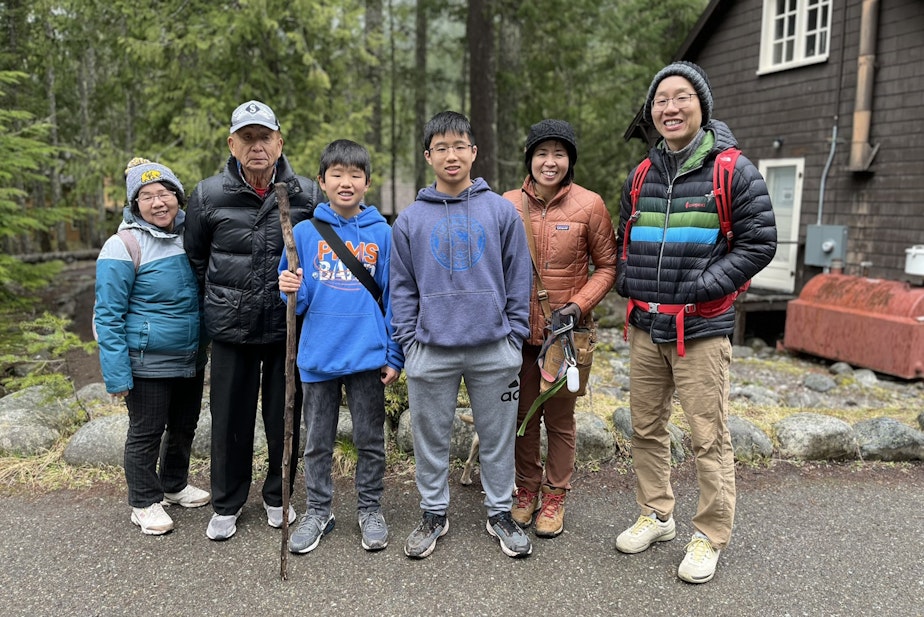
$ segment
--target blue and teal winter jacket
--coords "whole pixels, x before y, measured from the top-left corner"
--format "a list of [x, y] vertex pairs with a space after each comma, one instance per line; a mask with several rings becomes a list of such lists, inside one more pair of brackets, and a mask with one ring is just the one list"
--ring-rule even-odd
[[200, 312], [197, 282], [183, 247], [184, 212], [179, 210], [172, 232], [164, 231], [136, 216], [126, 206], [119, 230], [129, 229], [140, 245], [140, 263], [137, 271], [125, 243], [117, 234], [110, 237], [102, 248], [97, 260], [95, 291], [94, 323], [98, 340], [101, 367], [107, 391], [112, 394], [133, 389], [133, 376], [150, 378], [191, 377], [205, 364], [205, 353], [200, 354]]

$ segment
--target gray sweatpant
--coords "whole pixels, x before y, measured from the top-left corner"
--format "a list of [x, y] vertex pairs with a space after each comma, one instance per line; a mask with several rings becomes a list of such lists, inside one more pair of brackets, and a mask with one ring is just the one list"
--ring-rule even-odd
[[450, 445], [460, 382], [464, 379], [471, 404], [475, 427], [480, 439], [481, 480], [485, 495], [484, 503], [490, 516], [510, 511], [515, 472], [514, 449], [521, 355], [519, 347], [506, 338], [480, 347], [450, 348], [421, 345], [415, 342], [404, 352], [416, 466], [416, 483], [421, 496], [421, 510], [442, 514], [447, 512], [449, 501], [448, 477]]

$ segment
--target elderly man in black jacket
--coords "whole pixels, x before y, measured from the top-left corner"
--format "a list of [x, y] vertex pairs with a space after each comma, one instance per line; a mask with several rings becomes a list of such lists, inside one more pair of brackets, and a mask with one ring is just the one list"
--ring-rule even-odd
[[[311, 216], [320, 194], [316, 182], [294, 174], [282, 151], [284, 143], [275, 113], [263, 102], [252, 100], [241, 104], [232, 114], [228, 145], [231, 153], [223, 172], [200, 182], [188, 200], [185, 247], [203, 293], [205, 327], [212, 341], [210, 401], [212, 418], [211, 479], [213, 514], [206, 532], [211, 540], [225, 540], [236, 533], [236, 522], [247, 499], [252, 479], [253, 448], [257, 403], [262, 386], [262, 410], [270, 462], [261, 495], [269, 526], [282, 527], [282, 463], [284, 440], [286, 304], [279, 297], [277, 268], [284, 246], [274, 185], [282, 181], [287, 186], [293, 225]], [[295, 469], [299, 456], [297, 442], [292, 449], [291, 468]], [[298, 436], [298, 414], [294, 414], [294, 434]], [[289, 522], [295, 521], [295, 512], [290, 505]]]

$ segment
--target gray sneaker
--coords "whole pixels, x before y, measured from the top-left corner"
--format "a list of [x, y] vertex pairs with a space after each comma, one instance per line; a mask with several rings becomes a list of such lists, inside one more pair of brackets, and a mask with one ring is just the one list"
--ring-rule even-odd
[[290, 552], [298, 554], [305, 554], [315, 549], [318, 545], [322, 537], [332, 531], [335, 525], [335, 516], [331, 513], [327, 516], [313, 515], [305, 513], [299, 520], [298, 525], [288, 542], [288, 548]]
[[376, 551], [386, 548], [388, 540], [388, 528], [383, 515], [380, 510], [368, 512], [360, 512], [358, 516], [358, 520], [362, 535], [362, 547], [368, 551]]
[[[264, 500], [263, 505], [266, 512], [268, 525], [275, 528], [281, 528], [283, 525], [283, 510], [282, 506], [275, 507], [268, 505]], [[288, 522], [290, 525], [295, 522], [297, 515], [294, 508], [290, 503], [288, 511]]]
[[486, 524], [486, 529], [491, 536], [498, 538], [502, 551], [507, 555], [514, 558], [527, 556], [531, 554], [532, 550], [531, 542], [526, 534], [514, 521], [509, 511], [489, 517]]
[[448, 532], [448, 521], [447, 516], [425, 511], [419, 524], [407, 538], [405, 546], [405, 553], [408, 557], [420, 559], [428, 557], [435, 548], [437, 540]]
[[209, 539], [218, 541], [225, 540], [233, 536], [236, 532], [236, 523], [242, 511], [238, 509], [238, 512], [232, 515], [222, 515], [215, 513], [212, 516], [207, 527], [206, 534]]

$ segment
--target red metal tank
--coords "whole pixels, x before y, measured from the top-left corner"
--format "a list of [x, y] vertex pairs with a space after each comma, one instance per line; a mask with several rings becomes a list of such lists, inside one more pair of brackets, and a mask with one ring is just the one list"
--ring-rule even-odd
[[899, 377], [910, 379], [924, 376], [924, 287], [911, 287], [908, 283], [835, 274], [820, 274], [811, 279], [804, 287], [798, 299], [788, 302], [784, 340], [784, 347]]

